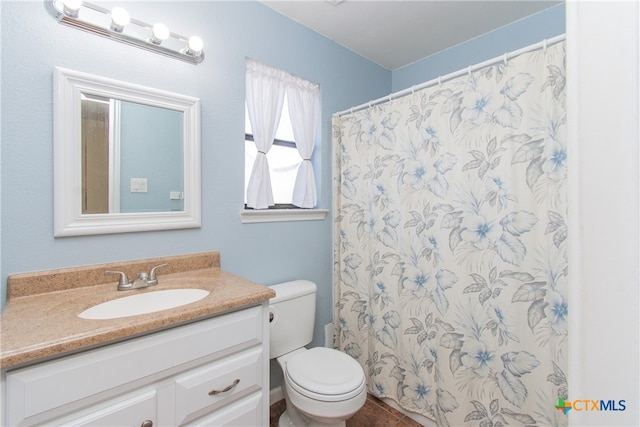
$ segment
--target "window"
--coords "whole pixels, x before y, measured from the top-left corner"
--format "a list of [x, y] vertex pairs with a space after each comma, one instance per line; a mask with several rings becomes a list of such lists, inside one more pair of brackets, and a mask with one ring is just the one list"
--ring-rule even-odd
[[246, 66], [245, 173], [245, 207], [251, 209], [263, 209], [285, 207], [315, 208], [317, 203], [315, 177], [311, 160], [313, 154], [320, 109], [319, 85], [310, 82], [253, 60], [247, 59]]
[[[267, 154], [274, 201], [274, 208], [297, 208], [292, 202], [293, 191], [298, 169], [303, 160], [296, 147], [292, 126], [288, 111], [288, 102], [285, 94], [280, 121], [276, 133], [275, 139], [271, 148]], [[247, 187], [257, 153], [247, 109], [245, 107], [245, 208], [247, 200]]]

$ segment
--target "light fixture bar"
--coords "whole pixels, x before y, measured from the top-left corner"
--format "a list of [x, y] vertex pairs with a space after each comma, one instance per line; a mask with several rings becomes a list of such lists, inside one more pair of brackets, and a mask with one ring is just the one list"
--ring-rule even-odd
[[112, 11], [82, 0], [80, 8], [72, 14], [64, 8], [62, 0], [44, 0], [45, 7], [48, 13], [61, 24], [73, 27], [107, 38], [190, 63], [198, 64], [204, 60], [204, 53], [202, 49], [195, 51], [189, 47], [189, 38], [176, 33], [170, 32], [166, 40], [159, 40], [153, 38], [153, 25], [130, 17], [129, 22], [121, 28], [112, 22]]

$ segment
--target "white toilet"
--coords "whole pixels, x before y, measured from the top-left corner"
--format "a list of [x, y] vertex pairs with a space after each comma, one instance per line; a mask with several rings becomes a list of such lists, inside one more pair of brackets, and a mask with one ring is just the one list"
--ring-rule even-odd
[[279, 427], [326, 426], [345, 426], [345, 421], [358, 411], [364, 404], [366, 399], [366, 386], [364, 373], [360, 365], [350, 356], [337, 350], [321, 347], [307, 349], [303, 347], [312, 341], [315, 316], [316, 285], [310, 281], [299, 280], [271, 286], [277, 295], [270, 300], [270, 358], [278, 361], [283, 373], [282, 388], [286, 403], [286, 411], [280, 416]]

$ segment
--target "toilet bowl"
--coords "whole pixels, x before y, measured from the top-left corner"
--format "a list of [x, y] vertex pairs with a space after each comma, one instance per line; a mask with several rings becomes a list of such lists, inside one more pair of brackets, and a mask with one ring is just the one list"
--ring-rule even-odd
[[303, 346], [311, 342], [315, 315], [315, 300], [316, 286], [311, 282], [300, 280], [272, 286], [277, 295], [270, 302], [270, 356], [277, 361], [283, 372], [282, 388], [286, 403], [286, 410], [280, 417], [279, 426], [286, 427], [345, 426], [347, 420], [364, 405], [366, 398], [366, 384], [363, 370], [357, 361], [350, 356], [337, 350], [321, 347], [307, 349]]
[[[357, 412], [364, 405], [366, 398], [366, 385], [362, 369], [358, 363], [348, 355], [336, 350], [321, 347], [317, 347], [308, 350], [302, 349], [277, 359], [283, 371], [284, 382], [283, 387], [287, 404], [288, 417], [290, 421], [300, 415], [306, 426], [327, 425], [338, 426], [345, 425], [345, 421]], [[302, 425], [298, 422], [290, 424], [279, 424], [283, 427], [290, 425]], [[299, 413], [292, 415], [295, 410]]]

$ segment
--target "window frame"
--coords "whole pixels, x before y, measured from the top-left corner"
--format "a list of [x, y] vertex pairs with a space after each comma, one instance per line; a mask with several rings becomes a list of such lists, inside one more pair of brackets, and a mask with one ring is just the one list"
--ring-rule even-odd
[[[269, 222], [314, 220], [324, 220], [330, 209], [319, 209], [318, 206], [322, 203], [316, 195], [315, 207], [303, 207], [297, 206], [292, 203], [280, 203], [260, 209], [248, 208], [245, 201], [240, 212], [242, 223]], [[250, 69], [261, 75], [265, 70], [274, 73], [284, 80], [289, 85], [303, 84], [302, 89], [308, 84], [320, 86], [316, 84], [292, 75], [282, 70], [277, 69], [248, 58], [247, 63], [247, 73]], [[283, 148], [293, 148], [300, 155], [293, 132], [289, 133], [287, 126], [282, 133], [276, 135], [287, 139], [275, 138], [272, 144]], [[250, 127], [246, 128], [248, 120], [246, 101], [245, 99], [245, 175], [244, 197], [246, 201], [247, 169], [247, 148], [254, 140]], [[282, 113], [288, 112], [287, 101], [287, 92], [285, 96]], [[318, 150], [310, 152], [312, 159], [320, 155]], [[283, 123], [278, 123], [279, 128]], [[302, 201], [303, 205], [308, 203]], [[304, 152], [309, 151], [304, 148]]]

